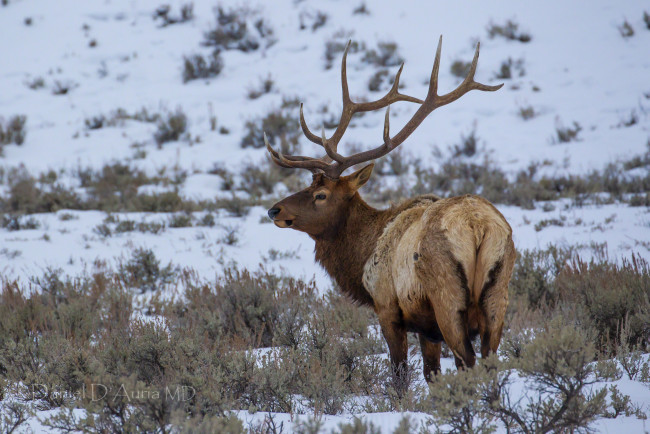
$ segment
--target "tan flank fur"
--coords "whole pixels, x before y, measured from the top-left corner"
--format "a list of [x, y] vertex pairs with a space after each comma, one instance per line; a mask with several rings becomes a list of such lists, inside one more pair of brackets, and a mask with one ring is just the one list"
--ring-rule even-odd
[[[381, 157], [400, 145], [434, 109], [455, 101], [470, 90], [495, 91], [502, 86], [487, 86], [474, 81], [479, 51], [478, 46], [467, 78], [453, 92], [438, 96], [437, 85], [441, 45], [439, 41], [427, 96], [422, 100], [398, 93], [401, 65], [389, 94], [376, 101], [359, 103], [350, 100], [346, 74], [347, 47], [344, 53], [341, 71], [343, 93], [343, 109], [340, 123], [330, 138], [313, 134], [307, 127], [301, 107], [300, 123], [307, 138], [325, 149], [326, 155], [321, 158], [281, 155], [266, 144], [273, 160], [281, 166], [308, 169], [314, 174], [311, 186], [280, 201], [268, 211], [276, 226], [306, 232], [315, 242], [316, 259], [337, 282], [342, 291], [358, 303], [371, 306], [378, 316], [382, 332], [388, 344], [393, 367], [399, 375], [407, 358], [407, 331], [419, 334], [426, 379], [440, 370], [441, 341], [445, 341], [454, 354], [458, 368], [474, 366], [476, 358], [471, 342], [473, 336], [480, 335], [482, 357], [498, 350], [508, 299], [508, 285], [516, 256], [510, 226], [500, 212], [488, 200], [472, 195], [442, 199], [434, 195], [419, 196], [385, 210], [376, 210], [363, 201], [357, 190], [369, 179], [374, 165], [370, 164], [347, 176], [342, 176], [343, 172], [354, 165]], [[354, 113], [387, 108], [382, 146], [346, 157], [338, 153], [337, 147]], [[417, 103], [420, 107], [402, 129], [391, 138], [389, 130], [389, 105], [398, 101]]]

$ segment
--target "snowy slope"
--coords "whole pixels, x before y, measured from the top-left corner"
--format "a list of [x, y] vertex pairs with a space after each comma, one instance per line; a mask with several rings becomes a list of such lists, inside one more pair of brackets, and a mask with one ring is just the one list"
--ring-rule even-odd
[[[406, 64], [402, 80], [407, 94], [424, 96], [438, 34], [444, 34], [440, 91], [451, 90], [459, 81], [448, 72], [453, 60], [471, 60], [474, 39], [481, 38], [482, 46], [477, 79], [491, 84], [502, 60], [524, 58], [526, 74], [507, 81], [499, 93], [472, 93], [432, 114], [403, 146], [431, 165], [438, 163], [431, 152], [434, 146], [444, 149], [476, 125], [480, 143], [502, 167], [512, 174], [534, 162], [548, 160], [554, 164], [542, 168], [551, 174], [582, 173], [642, 153], [649, 135], [648, 91], [650, 33], [642, 27], [643, 2], [591, 2], [588, 9], [569, 2], [519, 4], [506, 1], [490, 4], [474, 2], [460, 6], [427, 2], [372, 2], [369, 15], [351, 14], [356, 4], [333, 1], [315, 3], [286, 1], [250, 6], [270, 23], [277, 41], [273, 46], [250, 53], [224, 52], [225, 67], [219, 78], [181, 83], [182, 56], [210, 51], [201, 45], [204, 32], [214, 23], [213, 1], [194, 2], [195, 20], [162, 28], [152, 17], [157, 1], [57, 2], [15, 1], [0, 14], [0, 28], [16, 42], [0, 44], [0, 73], [0, 115], [27, 114], [27, 140], [22, 146], [5, 146], [0, 165], [8, 168], [22, 164], [34, 175], [50, 169], [71, 172], [80, 167], [100, 167], [106, 163], [133, 158], [133, 142], [142, 143], [148, 157], [130, 162], [151, 172], [176, 165], [190, 172], [181, 192], [191, 198], [211, 198], [219, 194], [219, 177], [204, 173], [219, 161], [234, 169], [247, 162], [265, 159], [264, 150], [239, 147], [244, 122], [279, 105], [283, 96], [296, 96], [305, 103], [306, 118], [317, 131], [322, 104], [335, 113], [339, 110], [340, 86], [338, 66], [324, 70], [324, 43], [341, 31], [372, 48], [378, 41], [395, 41]], [[47, 222], [40, 231], [0, 235], [9, 250], [23, 253], [1, 267], [14, 275], [29, 274], [36, 267], [55, 266], [74, 271], [68, 263], [92, 262], [97, 257], [112, 258], [139, 243], [157, 245], [162, 258], [212, 271], [214, 262], [192, 239], [193, 230], [169, 230], [165, 236], [103, 241], [90, 231], [100, 218], [92, 211], [67, 228], [63, 238], [51, 234], [59, 229], [51, 216], [38, 217]], [[575, 209], [555, 212], [583, 222], [579, 227], [549, 227], [538, 233], [532, 229], [537, 221], [550, 218], [550, 214], [501, 207], [515, 228], [517, 248], [542, 247], [551, 241], [572, 244], [608, 241], [612, 257], [635, 250], [648, 258], [648, 249], [635, 241], [650, 240], [647, 209], [621, 206]], [[235, 224], [242, 228], [243, 243], [229, 255], [246, 259], [243, 265], [254, 266], [269, 248], [300, 250], [300, 264], [283, 264], [302, 275], [318, 275], [321, 282], [329, 281], [310, 260], [311, 241], [305, 236], [258, 224], [261, 209]], [[168, 143], [159, 150], [151, 137], [156, 125], [130, 121], [121, 126], [87, 130], [83, 120], [121, 108], [132, 113], [144, 107], [154, 112], [162, 106], [170, 110], [180, 107], [189, 115], [189, 133], [201, 141], [190, 146], [183, 142]], [[346, 133], [345, 141], [375, 147], [380, 139], [383, 113], [370, 113]], [[367, 81], [376, 69], [362, 62], [360, 53], [349, 58], [349, 78], [352, 97], [379, 98], [367, 89]], [[503, 23], [512, 18], [533, 38], [528, 44], [485, 37], [488, 22]], [[552, 144], [557, 119], [569, 126], [576, 120], [583, 128], [578, 142]], [[276, 91], [253, 101], [246, 97], [247, 90], [269, 74], [276, 82]], [[330, 17], [324, 26], [315, 31], [299, 29], [299, 15], [313, 16], [320, 9]], [[402, 102], [392, 112], [392, 127], [395, 132], [413, 111], [413, 106]], [[625, 16], [637, 30], [633, 38], [622, 39], [617, 28]], [[210, 130], [210, 109], [232, 133], [226, 136]], [[540, 115], [526, 122], [517, 115], [518, 107], [531, 104]], [[56, 81], [73, 83], [75, 87], [66, 95], [51, 95]], [[614, 128], [634, 110], [639, 122], [628, 128]], [[38, 77], [44, 78], [45, 88], [33, 90], [24, 84]], [[591, 228], [614, 214], [618, 217], [598, 231]], [[62, 245], [63, 254], [51, 255], [52, 245]], [[319, 151], [303, 140], [304, 153]], [[39, 241], [44, 232], [52, 236], [52, 242]], [[31, 27], [23, 24], [26, 17], [33, 19]], [[176, 237], [187, 240], [183, 246], [174, 241]], [[217, 229], [206, 231], [218, 238]], [[172, 12], [181, 6], [173, 2]]]
[[[524, 58], [526, 76], [507, 81], [505, 88], [494, 94], [473, 93], [432, 115], [407, 143], [409, 150], [428, 156], [431, 145], [452, 143], [477, 120], [479, 135], [507, 168], [525, 167], [532, 160], [549, 159], [558, 163], [569, 157], [569, 170], [578, 171], [603, 167], [606, 163], [642, 151], [648, 134], [647, 102], [650, 35], [641, 21], [644, 2], [590, 2], [588, 9], [569, 2], [540, 2], [517, 6], [516, 2], [469, 2], [461, 7], [431, 2], [373, 2], [370, 15], [351, 15], [356, 4], [334, 1], [316, 3], [284, 1], [258, 6], [274, 30], [277, 43], [267, 49], [245, 54], [233, 51], [225, 53], [225, 69], [217, 79], [183, 84], [180, 76], [183, 55], [208, 51], [200, 46], [202, 35], [214, 21], [211, 1], [195, 2], [195, 21], [163, 28], [150, 18], [159, 1], [56, 2], [24, 0], [2, 9], [0, 28], [16, 42], [0, 45], [2, 90], [0, 109], [4, 117], [16, 113], [28, 114], [28, 140], [24, 147], [7, 147], [3, 164], [22, 162], [33, 171], [79, 164], [98, 164], [128, 155], [127, 146], [134, 141], [148, 139], [148, 132], [136, 127], [94, 132], [72, 140], [74, 133], [84, 130], [83, 119], [121, 107], [131, 111], [163, 104], [172, 109], [179, 105], [190, 115], [192, 135], [200, 135], [204, 143], [193, 147], [170, 146], [146, 159], [150, 167], [174, 164], [205, 170], [215, 160], [237, 165], [244, 157], [238, 145], [243, 122], [279, 103], [282, 94], [295, 95], [305, 102], [308, 121], [321, 103], [335, 110], [339, 107], [340, 84], [338, 66], [324, 71], [324, 43], [340, 30], [350, 31], [352, 39], [373, 46], [378, 41], [395, 41], [406, 63], [403, 80], [407, 94], [424, 96], [438, 36], [444, 35], [440, 89], [452, 89], [458, 82], [448, 71], [453, 59], [471, 60], [474, 38], [482, 39], [482, 51], [477, 78], [490, 83], [502, 60]], [[500, 24], [512, 18], [534, 37], [528, 44], [487, 38], [485, 28], [490, 20]], [[380, 141], [382, 113], [374, 113], [358, 128], [349, 131], [345, 139], [371, 145]], [[575, 120], [583, 126], [582, 142], [559, 146], [550, 144], [557, 116], [568, 126]], [[371, 97], [365, 85], [373, 70], [351, 54], [349, 78], [352, 95]], [[23, 84], [32, 77], [43, 76], [48, 86], [57, 80], [74, 82], [79, 86], [67, 95], [55, 97], [46, 89], [32, 91]], [[275, 79], [279, 92], [253, 101], [245, 98], [246, 89], [268, 74]], [[318, 10], [328, 13], [329, 21], [315, 32], [299, 30], [299, 14]], [[212, 104], [219, 122], [234, 132], [225, 138], [208, 129], [208, 103]], [[517, 104], [531, 104], [543, 114], [525, 123], [516, 116]], [[623, 39], [616, 28], [626, 16], [638, 31], [633, 38]], [[612, 128], [634, 109], [640, 114], [640, 122], [631, 128]], [[392, 112], [394, 130], [414, 107], [404, 104]], [[25, 16], [34, 19], [31, 27], [23, 24]], [[249, 156], [262, 157], [262, 151], [249, 151]], [[108, 71], [104, 79], [97, 74], [100, 68]], [[87, 46], [91, 39], [98, 41], [95, 49]], [[534, 93], [533, 84], [542, 90]]]

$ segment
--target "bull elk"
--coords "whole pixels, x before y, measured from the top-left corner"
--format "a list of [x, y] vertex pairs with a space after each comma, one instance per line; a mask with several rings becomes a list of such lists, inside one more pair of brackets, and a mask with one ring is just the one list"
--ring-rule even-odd
[[[477, 359], [470, 340], [480, 334], [482, 358], [498, 350], [508, 299], [508, 285], [516, 256], [510, 226], [501, 213], [486, 199], [473, 195], [445, 198], [429, 195], [419, 196], [384, 210], [373, 209], [357, 193], [370, 177], [374, 162], [347, 176], [341, 174], [352, 166], [384, 156], [400, 145], [436, 108], [452, 103], [471, 90], [496, 91], [503, 85], [489, 86], [474, 81], [480, 46], [478, 45], [467, 77], [456, 89], [444, 95], [437, 94], [442, 36], [438, 44], [427, 95], [424, 101], [399, 92], [400, 67], [390, 91], [383, 98], [370, 102], [353, 102], [349, 95], [346, 72], [346, 60], [349, 44], [344, 51], [341, 70], [343, 109], [339, 124], [331, 137], [314, 135], [306, 125], [301, 104], [299, 124], [308, 139], [324, 148], [326, 155], [320, 158], [284, 155], [273, 150], [265, 137], [266, 147], [273, 161], [281, 167], [308, 169], [314, 174], [311, 186], [276, 203], [267, 213], [276, 226], [306, 232], [315, 242], [315, 258], [336, 281], [343, 292], [360, 304], [371, 306], [377, 314], [382, 333], [388, 344], [393, 369], [399, 373], [407, 360], [407, 331], [418, 333], [423, 359], [424, 375], [428, 382], [440, 369], [441, 341], [445, 341], [453, 353], [457, 368], [472, 367]], [[376, 148], [348, 156], [340, 155], [337, 147], [354, 114], [385, 108], [386, 112], [382, 144]], [[396, 135], [390, 137], [389, 126], [390, 104], [400, 101], [412, 102], [420, 105], [414, 115]]]

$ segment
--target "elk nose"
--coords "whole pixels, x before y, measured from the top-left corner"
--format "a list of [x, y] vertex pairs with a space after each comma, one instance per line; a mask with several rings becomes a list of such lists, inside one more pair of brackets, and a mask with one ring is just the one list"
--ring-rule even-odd
[[273, 220], [281, 210], [280, 208], [272, 208], [268, 210], [268, 215], [271, 220]]

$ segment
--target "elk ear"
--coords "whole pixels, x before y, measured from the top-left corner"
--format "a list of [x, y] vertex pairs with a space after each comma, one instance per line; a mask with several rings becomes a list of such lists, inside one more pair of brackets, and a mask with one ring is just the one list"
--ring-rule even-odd
[[367, 182], [371, 174], [374, 167], [374, 163], [372, 163], [346, 177], [350, 187], [353, 191], [357, 190]]

